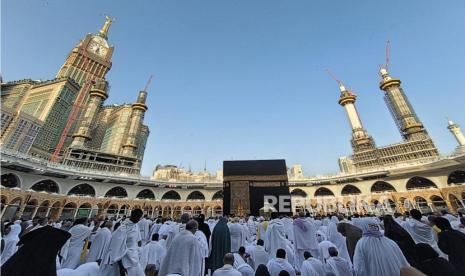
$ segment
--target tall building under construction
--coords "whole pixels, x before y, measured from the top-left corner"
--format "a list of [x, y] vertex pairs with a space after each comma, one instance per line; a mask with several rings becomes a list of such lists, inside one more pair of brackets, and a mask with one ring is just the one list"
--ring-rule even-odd
[[1, 144], [4, 149], [16, 151], [61, 163], [86, 169], [94, 169], [111, 172], [133, 174], [139, 174], [149, 130], [143, 122], [146, 106], [147, 89], [140, 91], [135, 102], [130, 104], [104, 106], [104, 101], [108, 98], [110, 87], [105, 78], [112, 65], [111, 58], [115, 48], [108, 43], [108, 32], [113, 20], [107, 16], [104, 25], [98, 33], [86, 35], [70, 52], [54, 79], [48, 81], [20, 80], [1, 84]]

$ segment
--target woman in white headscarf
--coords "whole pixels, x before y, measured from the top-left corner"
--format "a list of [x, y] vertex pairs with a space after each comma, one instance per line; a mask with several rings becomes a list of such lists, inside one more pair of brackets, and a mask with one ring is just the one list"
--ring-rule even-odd
[[330, 222], [328, 226], [327, 233], [327, 239], [336, 245], [339, 253], [338, 256], [347, 260], [351, 263], [351, 260], [348, 251], [346, 242], [346, 238], [340, 233], [337, 231], [337, 227], [335, 223], [334, 222]]
[[9, 228], [9, 232], [3, 238], [4, 243], [4, 247], [3, 251], [1, 255], [1, 264], [5, 263], [16, 251], [17, 249], [17, 244], [19, 240], [19, 235], [21, 231], [21, 227], [18, 223], [14, 223], [10, 225], [6, 228]]
[[365, 218], [364, 219], [360, 219], [359, 224], [363, 232], [362, 237], [357, 243], [354, 255], [354, 264], [355, 274], [358, 276], [369, 276], [374, 275], [381, 276], [400, 275], [400, 269], [403, 267], [408, 267], [410, 266], [397, 244], [393, 241], [382, 234], [378, 224], [373, 218]]

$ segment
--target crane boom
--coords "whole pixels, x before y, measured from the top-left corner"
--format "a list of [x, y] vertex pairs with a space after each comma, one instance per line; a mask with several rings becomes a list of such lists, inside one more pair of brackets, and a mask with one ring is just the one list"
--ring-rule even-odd
[[386, 44], [386, 48], [385, 52], [386, 50], [385, 56], [386, 54], [386, 63], [385, 65], [386, 69], [389, 69], [390, 57], [390, 40], [387, 40]]

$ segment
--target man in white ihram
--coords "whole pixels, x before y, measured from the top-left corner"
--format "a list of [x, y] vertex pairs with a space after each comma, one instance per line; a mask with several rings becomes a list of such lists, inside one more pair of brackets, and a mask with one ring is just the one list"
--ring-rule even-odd
[[144, 245], [149, 242], [150, 242], [151, 236], [149, 236], [150, 234], [150, 225], [151, 221], [147, 219], [147, 215], [146, 215], [137, 223], [140, 231], [141, 241], [142, 241], [142, 245]]
[[123, 221], [118, 229], [114, 231], [107, 250], [102, 261], [100, 268], [100, 276], [117, 276], [126, 274], [128, 276], [144, 276], [145, 274], [139, 263], [139, 255], [138, 246], [141, 240], [140, 233], [137, 223], [141, 218], [143, 214], [142, 209], [134, 209], [131, 213], [130, 218]]
[[234, 261], [234, 255], [231, 253], [226, 253], [223, 259], [224, 266], [214, 271], [213, 276], [242, 276], [242, 274], [237, 270], [233, 267]]
[[269, 256], [264, 247], [264, 241], [260, 239], [257, 240], [257, 245], [251, 250], [250, 255], [250, 259], [252, 260], [252, 264], [255, 271], [261, 263], [265, 265], [267, 264], [269, 260]]
[[238, 218], [234, 218], [232, 223], [229, 223], [228, 225], [231, 238], [231, 252], [237, 252], [239, 249], [239, 247], [244, 245], [245, 238], [244, 235], [242, 226], [238, 223], [239, 219]]
[[290, 276], [296, 276], [295, 270], [294, 269], [290, 263], [286, 260], [286, 251], [283, 249], [278, 249], [276, 254], [276, 258], [270, 260], [267, 265], [268, 271], [270, 272], [271, 276], [279, 276], [280, 272], [284, 270], [288, 272]]
[[194, 276], [200, 276], [202, 269], [202, 262], [201, 245], [194, 235], [198, 228], [198, 224], [195, 220], [191, 220], [185, 225], [185, 229], [178, 233], [174, 238], [161, 265], [160, 271], [158, 275], [176, 274]]
[[87, 256], [87, 262], [95, 262], [102, 259], [105, 252], [109, 244], [112, 235], [110, 230], [114, 224], [110, 221], [106, 221], [108, 222], [104, 222], [104, 226], [103, 227], [98, 229], [96, 234], [92, 242], [89, 252]]
[[156, 271], [159, 271], [160, 269], [161, 264], [166, 254], [166, 249], [161, 245], [158, 243], [159, 235], [156, 233], [152, 235], [152, 240], [144, 246], [142, 247], [140, 256], [140, 260], [141, 268], [145, 271], [146, 267], [149, 265], [154, 265]]
[[265, 235], [265, 250], [269, 253], [269, 257], [272, 258], [276, 257], [276, 253], [278, 249], [287, 249], [287, 240], [285, 234], [283, 222], [277, 218], [277, 213], [272, 213], [272, 219], [269, 223]]
[[317, 255], [318, 251], [318, 243], [316, 239], [316, 231], [317, 231], [316, 227], [312, 222], [305, 218], [303, 213], [299, 213], [299, 218], [296, 218], [293, 223], [294, 238], [296, 253], [296, 269], [301, 272], [300, 268], [304, 260], [304, 252], [308, 251], [312, 253], [312, 255]]

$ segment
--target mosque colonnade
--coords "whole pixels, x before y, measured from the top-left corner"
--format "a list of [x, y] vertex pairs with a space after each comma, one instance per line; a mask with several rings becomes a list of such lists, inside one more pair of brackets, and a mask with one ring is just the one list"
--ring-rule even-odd
[[[197, 189], [188, 189], [174, 183], [168, 187], [147, 187], [135, 185], [120, 185], [112, 183], [59, 178], [2, 168], [1, 211], [2, 219], [10, 219], [14, 217], [30, 218], [36, 216], [46, 216], [52, 219], [102, 215], [118, 215], [128, 214], [133, 208], [141, 208], [148, 216], [164, 216], [177, 217], [184, 212], [195, 214], [218, 215], [222, 213], [222, 193], [219, 185]], [[305, 208], [326, 213], [342, 207], [348, 213], [358, 213], [373, 212], [373, 207], [380, 206], [385, 212], [404, 211], [414, 208], [427, 212], [446, 209], [452, 211], [465, 207], [465, 170], [455, 169], [434, 175], [402, 177], [380, 180], [365, 180], [342, 184], [306, 186], [303, 182], [291, 182], [291, 192], [293, 204], [293, 212], [299, 212]]]

